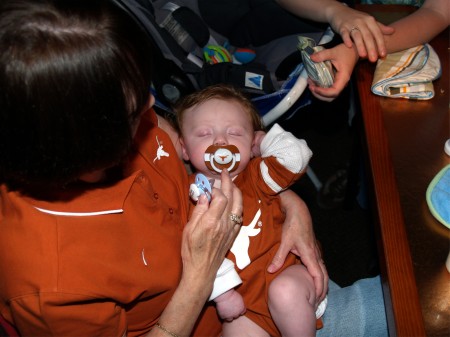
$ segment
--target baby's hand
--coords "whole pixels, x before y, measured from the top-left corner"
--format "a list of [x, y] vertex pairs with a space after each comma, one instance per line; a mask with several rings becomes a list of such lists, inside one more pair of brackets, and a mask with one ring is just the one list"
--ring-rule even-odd
[[260, 145], [266, 134], [264, 131], [255, 131], [254, 140], [252, 146], [251, 152], [253, 157], [260, 157], [261, 155]]
[[219, 317], [224, 320], [229, 322], [237, 318], [245, 313], [246, 309], [243, 300], [242, 296], [236, 291], [232, 289], [219, 296], [214, 299]]

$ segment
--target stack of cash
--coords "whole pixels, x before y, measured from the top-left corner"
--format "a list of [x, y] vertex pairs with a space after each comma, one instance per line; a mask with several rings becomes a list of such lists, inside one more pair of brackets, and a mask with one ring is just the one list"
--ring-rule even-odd
[[309, 58], [313, 53], [324, 49], [323, 47], [317, 46], [315, 40], [308, 37], [298, 36], [298, 43], [297, 47], [301, 53], [302, 59], [306, 70], [309, 77], [319, 86], [327, 88], [332, 86], [334, 79], [334, 73], [332, 65], [330, 61], [320, 62], [314, 62]]

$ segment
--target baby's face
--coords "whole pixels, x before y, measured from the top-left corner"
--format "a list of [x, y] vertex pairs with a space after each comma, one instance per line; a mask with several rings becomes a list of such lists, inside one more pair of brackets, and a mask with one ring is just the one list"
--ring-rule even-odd
[[207, 176], [216, 178], [220, 177], [220, 173], [210, 170], [205, 162], [205, 153], [210, 145], [223, 146], [232, 145], [236, 146], [240, 154], [240, 163], [236, 170], [231, 172], [231, 176], [235, 176], [245, 168], [251, 157], [251, 150], [254, 139], [254, 132], [250, 118], [247, 112], [237, 102], [215, 99], [211, 99], [186, 111], [183, 120], [182, 134], [183, 136], [183, 158], [190, 161], [193, 166], [200, 172]]

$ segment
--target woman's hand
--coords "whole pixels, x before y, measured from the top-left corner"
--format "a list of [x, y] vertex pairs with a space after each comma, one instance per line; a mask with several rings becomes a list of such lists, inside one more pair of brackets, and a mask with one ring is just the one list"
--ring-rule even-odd
[[[242, 217], [242, 196], [240, 191], [231, 181], [228, 171], [224, 170], [221, 177], [221, 189], [213, 189], [211, 202], [209, 205], [205, 195], [201, 196], [192, 214], [190, 221], [186, 224], [183, 234], [181, 253], [183, 264], [182, 278], [171, 300], [164, 310], [159, 320], [159, 324], [172, 333], [182, 336], [189, 336], [200, 313], [212, 290], [216, 273], [239, 231], [241, 226], [230, 218], [231, 213]], [[160, 328], [155, 328], [146, 336], [164, 336], [168, 334]]]
[[183, 233], [182, 253], [183, 265], [183, 277], [194, 278], [198, 284], [198, 278], [207, 279], [201, 287], [209, 289], [208, 297], [212, 289], [213, 282], [217, 271], [225, 257], [226, 252], [230, 249], [232, 244], [240, 229], [240, 224], [237, 224], [230, 219], [231, 213], [242, 217], [242, 196], [240, 191], [232, 182], [227, 170], [223, 170], [221, 177], [221, 190], [213, 189], [212, 198], [210, 205], [204, 196], [200, 198]]
[[355, 45], [360, 57], [367, 57], [374, 62], [380, 57], [386, 56], [386, 48], [383, 35], [393, 33], [394, 29], [377, 22], [373, 17], [366, 13], [350, 8], [340, 1], [332, 0], [276, 0], [280, 5], [297, 16], [319, 22], [328, 22], [334, 31], [340, 34], [346, 46], [350, 48]]
[[300, 197], [292, 191], [286, 190], [280, 194], [282, 206], [286, 214], [286, 218], [283, 227], [283, 231], [280, 246], [271, 263], [267, 271], [273, 273], [280, 269], [283, 264], [288, 253], [291, 252], [300, 257], [303, 264], [313, 278], [315, 286], [317, 303], [319, 303], [325, 298], [328, 287], [328, 274], [323, 261], [313, 230], [311, 217], [308, 209], [306, 205]]
[[385, 57], [387, 53], [384, 39], [384, 35], [389, 35], [394, 33], [394, 28], [385, 25], [376, 21], [374, 17], [364, 12], [358, 11], [344, 5], [341, 4], [333, 6], [329, 6], [326, 10], [326, 14], [327, 20], [334, 31], [340, 34], [346, 46], [350, 48], [354, 44], [358, 52], [359, 57], [367, 58], [374, 63], [380, 57]]
[[355, 47], [347, 48], [343, 43], [333, 48], [322, 50], [311, 55], [311, 59], [315, 62], [320, 62], [328, 60], [331, 62], [336, 71], [333, 86], [328, 88], [319, 87], [315, 83], [308, 79], [309, 89], [314, 96], [321, 100], [330, 102], [336, 98], [342, 91], [348, 83], [351, 77], [354, 68], [358, 60], [358, 56]]

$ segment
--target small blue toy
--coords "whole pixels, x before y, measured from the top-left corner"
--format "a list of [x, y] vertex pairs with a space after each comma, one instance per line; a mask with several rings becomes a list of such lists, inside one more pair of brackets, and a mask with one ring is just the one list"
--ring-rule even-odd
[[212, 190], [210, 181], [202, 174], [200, 173], [196, 175], [194, 183], [190, 185], [189, 194], [189, 195], [194, 201], [198, 201], [200, 195], [205, 194], [209, 202], [211, 201]]

